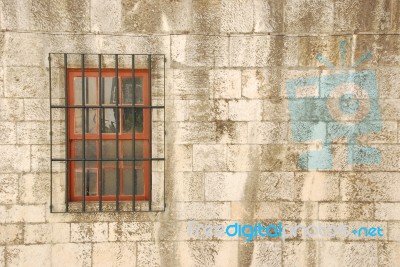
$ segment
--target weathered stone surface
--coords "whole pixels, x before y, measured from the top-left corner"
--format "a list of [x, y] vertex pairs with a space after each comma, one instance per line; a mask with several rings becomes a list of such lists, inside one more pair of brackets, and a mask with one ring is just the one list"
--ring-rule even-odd
[[193, 67], [209, 67], [214, 66], [219, 67], [228, 66], [229, 60], [229, 37], [213, 36], [191, 35], [171, 35], [171, 59], [174, 67], [186, 66]]
[[7, 255], [10, 255], [6, 259], [7, 265], [14, 266], [33, 266], [38, 267], [51, 266], [51, 262], [50, 258], [51, 252], [51, 245], [35, 245], [25, 246], [21, 245], [17, 246], [11, 246], [7, 247]]
[[256, 145], [247, 145], [228, 145], [227, 156], [227, 160], [228, 170], [234, 172], [249, 171], [258, 170], [261, 162], [260, 158], [261, 150], [260, 146]]
[[91, 0], [91, 10], [90, 15], [91, 31], [96, 32], [121, 32], [122, 16], [122, 5], [121, 0], [106, 1], [95, 0]]
[[111, 242], [107, 243], [98, 243], [93, 245], [93, 255], [92, 253], [93, 261], [93, 266], [136, 266], [136, 262], [134, 259], [136, 256], [136, 247], [135, 243], [124, 242], [118, 243], [120, 242]]
[[193, 145], [193, 171], [222, 171], [227, 170], [226, 154], [227, 154], [227, 145]]
[[400, 244], [397, 242], [386, 242], [384, 243], [382, 242], [378, 243], [378, 263], [384, 266], [399, 266], [399, 262], [398, 260], [400, 256]]
[[230, 210], [228, 202], [177, 202], [174, 212], [176, 212], [176, 219], [179, 220], [219, 220], [223, 219], [227, 220], [230, 219]]
[[279, 144], [287, 142], [288, 124], [284, 122], [279, 123], [271, 122], [249, 122], [249, 144]]
[[361, 32], [379, 32], [389, 30], [391, 25], [391, 18], [393, 10], [391, 6], [391, 1], [387, 0], [371, 1], [372, 0], [363, 1], [355, 0], [357, 1], [349, 0], [334, 0], [335, 14], [335, 31], [339, 31], [352, 32], [356, 31]]
[[340, 174], [341, 183], [340, 184], [342, 199], [344, 201], [399, 201], [400, 197], [400, 193], [397, 186], [400, 182], [398, 172], [354, 172], [352, 173], [346, 173]]
[[153, 223], [147, 222], [114, 222], [109, 224], [109, 241], [148, 241], [152, 239], [154, 234], [153, 233], [153, 227], [154, 227]]
[[317, 259], [317, 255], [316, 246], [314, 242], [310, 242], [288, 241], [284, 241], [282, 248], [282, 254], [283, 264], [282, 266], [286, 267], [298, 265], [301, 266], [309, 266], [316, 265]]
[[340, 182], [339, 175], [329, 172], [320, 172], [317, 171], [313, 172], [299, 172], [295, 174], [296, 184], [296, 197], [303, 201], [331, 201], [338, 200], [340, 193], [339, 189]]
[[329, 1], [321, 0], [314, 1], [300, 0], [290, 0], [285, 3], [284, 10], [284, 28], [286, 32], [295, 33], [307, 33], [311, 32], [324, 33], [333, 31], [334, 13], [334, 5], [333, 0], [327, 0]]
[[122, 0], [122, 30], [125, 32], [152, 33], [159, 32], [181, 32], [190, 30], [191, 26], [192, 10], [192, 1], [183, 1], [163, 2], [153, 0], [144, 2], [138, 1], [134, 1]]
[[176, 184], [174, 184], [174, 188], [173, 199], [177, 201], [204, 201], [204, 172], [175, 172], [175, 178]]
[[284, 21], [283, 19], [284, 9], [283, 11], [284, 3], [281, 1], [267, 0], [254, 0], [254, 32], [282, 32], [283, 30]]
[[205, 175], [205, 201], [239, 201], [244, 199], [244, 192], [246, 184], [248, 180], [247, 173], [245, 172], [237, 172], [233, 173], [225, 172], [207, 172]]
[[108, 223], [104, 223], [100, 222], [102, 223], [72, 223], [71, 226], [71, 242], [75, 242], [79, 243], [84, 242], [104, 242], [108, 240]]
[[[30, 147], [27, 145], [2, 145], [0, 148], [0, 154], [4, 156], [0, 162], [0, 168], [2, 172], [9, 173], [21, 172], [30, 170]], [[18, 158], [18, 161], [14, 160]]]
[[78, 266], [91, 266], [91, 261], [92, 245], [89, 243], [68, 243], [66, 244], [56, 244], [52, 245], [51, 250], [51, 266], [71, 266], [73, 265]]
[[374, 218], [374, 207], [372, 204], [368, 203], [336, 202], [330, 202], [328, 203], [320, 203], [319, 208], [319, 219], [322, 220], [370, 220]]
[[0, 243], [8, 245], [13, 244], [21, 244], [23, 241], [23, 226], [19, 224], [2, 224], [4, 225], [0, 225], [0, 229], [2, 233], [2, 235], [0, 235]]
[[11, 174], [0, 174], [0, 203], [5, 204], [15, 203], [17, 202], [18, 190], [18, 176], [19, 175], [10, 173]]
[[[359, 243], [361, 242], [351, 242], [343, 245], [342, 243], [338, 242], [321, 242], [319, 246], [317, 246], [317, 250], [320, 256], [318, 262], [319, 266], [323, 266], [327, 265], [335, 267], [344, 266], [378, 266], [378, 242]], [[357, 251], [357, 253], [353, 252]]]
[[42, 68], [15, 67], [14, 67], [9, 67], [5, 69], [5, 97], [26, 98], [49, 98], [48, 73]]

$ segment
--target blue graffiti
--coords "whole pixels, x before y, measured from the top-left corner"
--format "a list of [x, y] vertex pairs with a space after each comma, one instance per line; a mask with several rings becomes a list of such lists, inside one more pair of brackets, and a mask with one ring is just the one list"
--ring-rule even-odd
[[[309, 77], [286, 81], [286, 87], [289, 101], [290, 123], [293, 142], [319, 142], [322, 147], [318, 150], [310, 150], [300, 155], [299, 166], [304, 169], [332, 169], [332, 140], [342, 137], [347, 137], [347, 164], [379, 164], [381, 160], [381, 152], [377, 149], [372, 147], [359, 145], [357, 141], [357, 135], [374, 133], [382, 131], [382, 123], [379, 108], [378, 86], [375, 72], [371, 70], [356, 71], [351, 68], [345, 73], [338, 73], [317, 77]], [[346, 51], [346, 42], [342, 41], [340, 45], [342, 68], [343, 70]], [[373, 53], [367, 52], [350, 68], [357, 66], [370, 57]], [[333, 69], [334, 65], [319, 53], [317, 59]], [[311, 89], [315, 94], [303, 96], [300, 92]]]

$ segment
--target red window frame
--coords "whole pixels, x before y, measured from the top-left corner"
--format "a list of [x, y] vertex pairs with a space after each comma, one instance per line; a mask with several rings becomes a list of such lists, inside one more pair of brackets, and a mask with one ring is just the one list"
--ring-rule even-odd
[[[101, 139], [100, 138], [100, 129], [101, 125], [99, 113], [101, 109], [97, 107], [100, 106], [112, 108], [117, 106], [113, 104], [105, 104], [99, 103], [99, 69], [88, 68], [84, 70], [84, 77], [96, 77], [96, 104], [85, 104], [89, 109], [92, 105], [96, 110], [96, 133], [85, 133], [85, 140], [96, 141], [96, 157], [97, 155], [96, 167], [85, 167], [85, 170], [92, 169], [97, 170], [97, 196], [84, 196], [85, 201], [100, 201], [100, 190], [102, 190], [100, 181], [100, 168], [104, 169], [119, 169], [120, 182], [119, 185], [120, 190], [118, 199], [121, 201], [128, 201], [132, 200], [133, 195], [123, 195], [123, 169], [143, 169], [143, 194], [139, 195], [135, 195], [135, 200], [148, 200], [150, 191], [149, 184], [149, 179], [151, 170], [150, 157], [151, 144], [149, 143], [150, 137], [150, 108], [143, 108], [143, 133], [123, 133], [122, 129], [123, 125], [122, 115], [125, 107], [132, 107], [132, 104], [122, 104], [122, 78], [132, 78], [132, 69], [118, 69], [118, 76], [119, 90], [118, 95], [120, 100], [118, 105], [119, 113], [119, 128], [118, 132], [119, 146], [119, 160], [123, 157], [122, 141], [127, 140], [143, 140], [143, 158], [149, 159], [142, 161], [142, 166], [138, 167], [134, 164], [133, 166], [127, 166], [120, 160], [117, 167], [109, 167], [102, 165], [99, 155], [100, 153], [100, 140], [116, 140], [116, 134], [105, 133], [101, 133]], [[75, 160], [75, 148], [74, 141], [83, 140], [83, 132], [75, 133], [75, 110], [80, 108], [68, 108], [68, 157]], [[76, 202], [83, 200], [82, 194], [75, 195], [76, 170], [83, 170], [77, 166], [76, 161], [68, 161], [69, 177], [68, 176], [69, 191], [69, 201]], [[149, 107], [151, 102], [149, 98], [148, 69], [139, 69], [134, 71], [134, 77], [143, 79], [143, 104], [135, 104], [135, 107]], [[71, 107], [75, 106], [74, 99], [74, 78], [78, 77], [82, 78], [82, 69], [78, 68], [71, 68], [67, 70], [68, 80], [68, 105]], [[101, 78], [112, 78], [116, 77], [116, 73], [115, 69], [101, 69]], [[101, 201], [116, 201], [116, 195], [102, 195]], [[104, 180], [104, 170], [103, 173], [103, 182]], [[82, 104], [76, 106], [81, 106]]]

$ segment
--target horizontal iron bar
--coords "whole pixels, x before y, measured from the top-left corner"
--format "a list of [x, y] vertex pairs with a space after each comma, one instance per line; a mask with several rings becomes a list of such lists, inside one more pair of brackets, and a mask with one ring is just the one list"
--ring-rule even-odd
[[120, 106], [122, 105], [114, 106], [103, 106], [105, 105], [99, 106], [94, 106], [88, 105], [82, 106], [84, 105], [69, 106], [53, 105], [50, 107], [54, 109], [59, 108], [98, 108], [129, 108], [134, 109], [132, 108], [145, 109], [149, 108], [158, 109], [162, 109], [166, 107], [164, 106], [125, 106]]
[[[83, 159], [79, 158], [75, 159], [69, 159], [53, 158], [55, 159], [51, 159], [51, 161], [100, 161], [117, 161], [117, 159]], [[164, 158], [142, 158], [138, 159], [126, 158], [119, 158], [119, 161], [161, 161], [166, 159]]]
[[139, 55], [146, 56], [152, 55], [150, 56], [165, 56], [165, 54], [155, 53], [157, 54], [125, 54], [101, 53], [69, 53], [56, 52], [52, 53], [48, 53], [51, 55], [65, 55], [63, 54], [72, 55], [109, 55], [116, 56], [114, 55], [123, 56], [130, 56], [135, 55], [135, 56]]

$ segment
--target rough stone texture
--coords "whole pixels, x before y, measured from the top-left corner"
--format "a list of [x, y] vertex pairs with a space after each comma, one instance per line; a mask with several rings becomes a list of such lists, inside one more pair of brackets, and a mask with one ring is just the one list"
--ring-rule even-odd
[[[64, 1], [42, 0], [1, 0], [0, 5], [0, 204], [0, 266], [334, 266], [400, 266], [400, 149], [399, 145], [400, 127], [400, 36], [400, 4], [398, 0], [132, 0], [68, 0]], [[165, 140], [166, 150], [153, 146], [154, 155], [166, 154], [165, 164], [153, 164], [153, 182], [165, 180], [165, 192], [154, 192], [154, 199], [166, 196], [166, 212], [123, 212], [71, 214], [50, 214], [50, 154], [49, 69], [48, 56], [50, 52], [87, 53], [165, 54], [166, 62], [165, 128], [166, 136], [154, 134], [155, 141]], [[332, 70], [315, 58], [320, 52], [335, 66], [350, 67], [369, 50], [373, 56], [357, 67], [356, 71], [366, 69], [376, 72], [382, 127], [380, 132], [357, 136], [357, 143], [380, 149], [382, 162], [371, 165], [349, 165], [347, 161], [347, 139], [334, 138], [332, 148], [332, 170], [303, 170], [298, 162], [301, 153], [319, 146], [311, 141], [307, 144], [293, 141], [286, 81], [349, 72], [338, 68]], [[382, 227], [383, 237], [294, 237], [282, 242], [276, 238], [257, 238], [251, 242], [245, 242], [243, 237], [222, 237], [188, 236], [187, 229], [192, 221], [206, 225], [268, 223], [333, 225], [346, 224], [351, 230], [366, 227]], [[64, 156], [64, 113], [55, 111], [53, 115], [53, 156]], [[52, 60], [53, 103], [64, 103], [62, 56]], [[54, 164], [53, 196], [64, 206], [64, 163]], [[158, 89], [163, 76], [154, 72], [154, 104], [164, 104]], [[347, 53], [341, 59], [339, 43], [342, 39], [348, 42]], [[70, 56], [69, 67], [79, 67], [79, 56]], [[114, 68], [111, 56], [102, 63], [104, 68]], [[154, 115], [154, 130], [162, 119], [160, 112]], [[97, 67], [89, 57], [87, 66]], [[138, 68], [144, 67], [144, 60], [138, 60]], [[126, 60], [121, 60], [121, 67], [127, 68]]]

